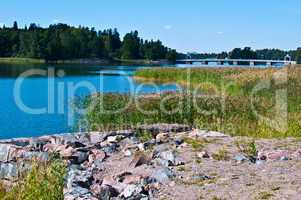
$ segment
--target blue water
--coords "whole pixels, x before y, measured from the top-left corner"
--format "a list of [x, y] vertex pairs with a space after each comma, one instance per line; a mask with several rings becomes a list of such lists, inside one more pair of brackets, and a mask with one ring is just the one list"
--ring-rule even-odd
[[[142, 86], [136, 82], [131, 77], [137, 69], [142, 67], [116, 66], [95, 66], [91, 67], [83, 66], [74, 66], [58, 65], [54, 66], [40, 65], [36, 65], [32, 66], [28, 65], [0, 65], [0, 139], [23, 137], [31, 137], [44, 135], [77, 131], [74, 127], [76, 123], [76, 110], [74, 116], [71, 111], [74, 111], [73, 103], [75, 99], [80, 99], [94, 92], [113, 93], [152, 93], [160, 91], [168, 91], [177, 89], [176, 85], [157, 85], [158, 89], [150, 85], [146, 85]], [[47, 110], [36, 113], [29, 112], [23, 108], [15, 101], [14, 88], [20, 75], [30, 69], [41, 69], [45, 72], [50, 72], [54, 71], [55, 76], [42, 76], [42, 75], [26, 77], [21, 85], [20, 93], [19, 95], [22, 103], [31, 109], [37, 109], [44, 108]], [[88, 85], [94, 89], [92, 90], [82, 87], [76, 88], [79, 84]], [[48, 90], [49, 80], [53, 88]], [[48, 91], [52, 91], [49, 96]]]

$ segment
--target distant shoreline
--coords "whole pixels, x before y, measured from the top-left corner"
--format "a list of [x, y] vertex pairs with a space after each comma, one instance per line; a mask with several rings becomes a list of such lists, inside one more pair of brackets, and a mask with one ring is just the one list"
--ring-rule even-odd
[[139, 59], [135, 60], [114, 59], [89, 59], [91, 58], [85, 59], [77, 59], [65, 60], [47, 61], [43, 59], [30, 58], [12, 57], [0, 57], [0, 64], [107, 64], [105, 65], [112, 64], [120, 63], [133, 64], [158, 64], [158, 65], [162, 64], [166, 64], [170, 63], [166, 60], [162, 60], [156, 61]]

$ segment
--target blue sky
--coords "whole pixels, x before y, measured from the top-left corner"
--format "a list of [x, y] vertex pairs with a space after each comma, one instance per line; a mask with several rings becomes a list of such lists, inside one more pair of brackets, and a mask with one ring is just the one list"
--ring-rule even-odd
[[36, 22], [42, 26], [47, 26], [52, 23], [56, 23], [60, 22], [75, 25], [83, 25], [100, 29], [115, 27], [123, 34], [132, 30], [138, 30], [141, 36], [146, 39], [161, 39], [164, 44], [183, 52], [191, 51], [206, 52], [218, 52], [236, 47], [250, 46], [255, 49], [268, 48], [295, 49], [301, 45], [301, 28], [300, 24], [301, 14], [301, 0], [180, 0], [71, 0], [49, 0], [45, 1], [31, 0], [2, 0], [0, 3], [0, 24], [11, 25], [14, 20], [18, 21], [19, 25], [23, 26], [32, 22]]

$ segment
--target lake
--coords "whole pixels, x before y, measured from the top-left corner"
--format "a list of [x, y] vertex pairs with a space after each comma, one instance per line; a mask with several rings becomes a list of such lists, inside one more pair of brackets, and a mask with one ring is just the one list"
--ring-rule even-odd
[[[149, 85], [141, 85], [133, 80], [131, 77], [137, 69], [150, 66], [103, 66], [59, 65], [5, 65], [1, 64], [0, 70], [0, 139], [14, 138], [19, 137], [31, 137], [52, 134], [79, 131], [74, 129], [78, 115], [74, 111], [74, 107], [72, 103], [75, 99], [82, 98], [92, 93], [98, 92], [107, 93], [128, 93], [132, 94], [139, 93], [154, 93], [160, 91], [168, 91], [177, 89], [176, 85], [159, 85], [156, 87]], [[19, 77], [23, 74], [23, 80]]]

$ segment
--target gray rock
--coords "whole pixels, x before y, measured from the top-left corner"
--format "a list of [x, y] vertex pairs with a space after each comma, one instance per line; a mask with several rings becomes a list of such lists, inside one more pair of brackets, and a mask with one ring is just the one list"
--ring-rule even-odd
[[101, 200], [109, 200], [113, 198], [113, 197], [117, 197], [118, 196], [118, 192], [111, 186], [107, 185], [105, 186], [101, 186], [99, 191], [97, 195], [98, 199]]
[[41, 151], [43, 150], [43, 146], [48, 143], [46, 142], [48, 141], [41, 140], [38, 138], [33, 138], [30, 140], [30, 144], [29, 145], [33, 148], [35, 148], [33, 149], [37, 151]]
[[198, 175], [193, 175], [192, 178], [192, 180], [196, 181], [200, 181], [211, 180], [214, 178], [212, 177], [207, 175], [201, 174], [196, 174]]
[[192, 137], [196, 137], [211, 138], [224, 138], [229, 137], [229, 136], [222, 133], [213, 131], [208, 131], [210, 132], [203, 130], [196, 129], [189, 134]]
[[28, 160], [29, 161], [34, 159], [38, 159], [40, 161], [48, 161], [49, 159], [49, 153], [45, 152], [24, 152], [22, 155], [24, 160]]
[[17, 164], [9, 163], [0, 163], [0, 179], [14, 180], [19, 177], [18, 176], [19, 172]]
[[132, 156], [132, 152], [129, 150], [125, 150], [124, 153], [125, 157], [131, 157]]
[[245, 161], [249, 159], [243, 155], [239, 154], [238, 156], [237, 154], [234, 158], [236, 161], [240, 163]]
[[75, 152], [72, 156], [71, 163], [74, 164], [81, 164], [88, 160], [88, 152], [80, 151]]
[[261, 165], [265, 163], [265, 161], [263, 160], [257, 160], [255, 164], [257, 165]]
[[169, 162], [168, 166], [176, 166], [184, 164], [175, 154], [173, 151], [163, 151], [165, 152], [161, 152], [159, 155], [160, 158]]
[[179, 145], [183, 144], [184, 140], [181, 138], [176, 138], [174, 141], [174, 142], [176, 146], [181, 146]]
[[101, 133], [97, 132], [93, 132], [89, 133], [89, 140], [91, 144], [95, 144], [100, 143], [104, 141], [104, 137]]
[[117, 151], [117, 149], [118, 145], [114, 143], [110, 145], [108, 145], [102, 148], [103, 151], [107, 154], [112, 154]]
[[162, 158], [157, 158], [152, 161], [155, 162], [156, 165], [167, 167], [170, 166], [170, 162], [168, 160], [160, 159]]
[[143, 192], [143, 190], [142, 186], [138, 185], [128, 185], [120, 195], [120, 196], [125, 198], [136, 197], [139, 195]]
[[161, 123], [163, 124], [144, 125], [138, 127], [138, 130], [141, 131], [147, 131], [155, 135], [161, 133], [176, 132], [174, 133], [189, 131], [192, 129], [190, 127], [186, 125], [176, 124], [165, 124]]
[[286, 156], [283, 156], [279, 159], [282, 161], [288, 161], [290, 158]]
[[150, 177], [161, 183], [165, 183], [170, 181], [170, 180], [176, 176], [176, 174], [169, 169], [164, 167], [165, 168], [158, 169], [153, 172], [153, 173]]
[[76, 141], [71, 141], [73, 142], [67, 142], [67, 147], [78, 148], [82, 148], [86, 146], [86, 145], [80, 142]]
[[15, 150], [15, 146], [10, 144], [0, 144], [0, 162], [7, 162], [12, 160], [11, 156], [11, 152]]

